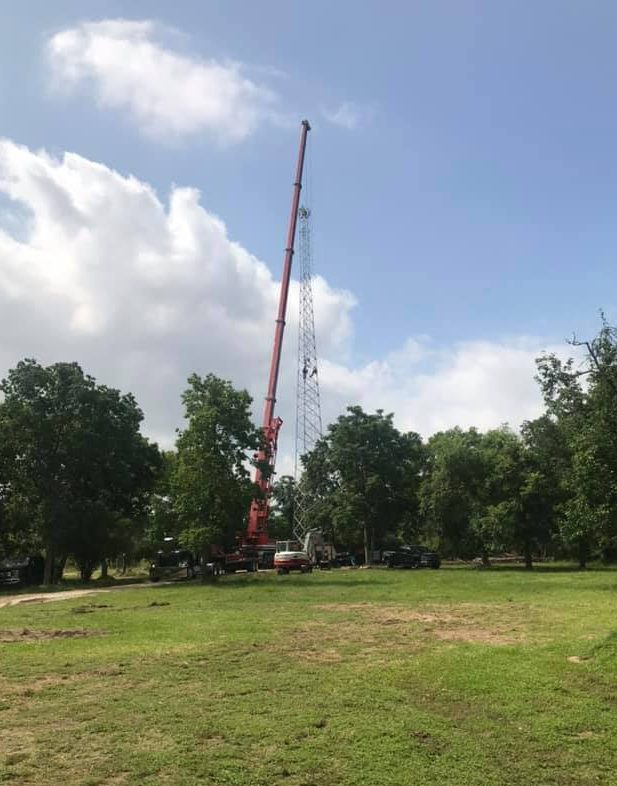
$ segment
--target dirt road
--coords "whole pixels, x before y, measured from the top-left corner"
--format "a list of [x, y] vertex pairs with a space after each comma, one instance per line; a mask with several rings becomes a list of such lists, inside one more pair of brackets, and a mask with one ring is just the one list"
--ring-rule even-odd
[[[38, 602], [45, 603], [77, 598], [127, 589], [134, 589], [147, 587], [152, 588], [153, 585], [148, 583], [138, 583], [134, 584], [126, 584], [121, 586], [97, 589], [79, 589], [56, 592], [24, 594], [18, 595], [0, 596], [0, 608], [9, 607], [27, 603], [33, 603]], [[161, 586], [160, 582], [157, 586]]]

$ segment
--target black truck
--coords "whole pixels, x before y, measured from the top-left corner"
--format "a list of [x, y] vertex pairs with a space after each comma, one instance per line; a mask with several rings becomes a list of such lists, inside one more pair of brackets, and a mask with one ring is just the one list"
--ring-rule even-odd
[[393, 551], [384, 552], [383, 557], [383, 561], [388, 568], [427, 568], [438, 569], [441, 563], [439, 555], [435, 552], [423, 546], [415, 545], [409, 546], [402, 546], [398, 549]]
[[0, 586], [21, 586], [38, 585], [42, 584], [44, 575], [44, 559], [39, 555], [29, 555], [0, 560]]
[[150, 565], [149, 572], [150, 581], [157, 582], [162, 579], [167, 580], [190, 579], [195, 578], [200, 572], [200, 568], [199, 561], [191, 551], [184, 549], [176, 549], [169, 551], [158, 551]]

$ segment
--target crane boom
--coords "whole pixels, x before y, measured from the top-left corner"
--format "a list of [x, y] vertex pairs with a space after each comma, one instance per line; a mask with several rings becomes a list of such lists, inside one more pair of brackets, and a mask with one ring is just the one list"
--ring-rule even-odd
[[252, 500], [249, 512], [246, 540], [246, 544], [253, 547], [268, 544], [268, 534], [267, 527], [269, 511], [269, 501], [275, 464], [278, 436], [283, 421], [274, 414], [279, 373], [283, 338], [295, 239], [307, 137], [310, 126], [308, 120], [302, 120], [301, 132], [286, 245], [283, 271], [270, 368], [270, 372], [262, 425], [264, 437], [263, 445], [256, 455], [257, 468], [255, 475], [255, 482], [259, 489], [259, 497]]

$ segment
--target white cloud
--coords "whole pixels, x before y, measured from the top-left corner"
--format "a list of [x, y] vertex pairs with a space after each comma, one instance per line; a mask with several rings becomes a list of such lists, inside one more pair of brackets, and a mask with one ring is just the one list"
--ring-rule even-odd
[[343, 102], [336, 107], [332, 108], [322, 107], [321, 113], [329, 123], [349, 130], [353, 130], [363, 123], [370, 119], [373, 113], [371, 109], [359, 105], [353, 102]]
[[103, 107], [128, 111], [145, 134], [165, 139], [174, 138], [197, 132], [208, 132], [224, 144], [242, 141], [267, 119], [276, 119], [277, 96], [270, 88], [249, 79], [241, 63], [201, 59], [169, 49], [159, 40], [164, 28], [151, 21], [132, 21], [119, 19], [86, 23], [55, 33], [48, 42], [47, 50], [55, 88], [71, 92], [85, 84], [93, 89], [98, 104]]
[[[256, 413], [261, 414], [279, 287], [266, 265], [228, 237], [224, 223], [202, 207], [198, 191], [175, 187], [166, 206], [148, 185], [70, 153], [59, 160], [0, 139], [0, 192], [28, 209], [18, 232], [0, 228], [0, 329], [4, 337], [0, 345], [0, 369], [2, 374], [24, 356], [35, 356], [43, 362], [77, 359], [100, 380], [135, 392], [148, 417], [148, 432], [169, 444], [181, 419], [180, 394], [188, 374], [214, 372], [248, 388], [256, 399]], [[349, 293], [334, 290], [322, 279], [316, 280], [317, 311], [325, 353], [342, 352], [351, 332], [350, 311], [355, 301]], [[297, 324], [297, 285], [293, 283], [280, 398], [288, 434], [292, 426], [293, 354]]]
[[322, 375], [325, 402], [334, 397], [340, 405], [345, 401], [355, 401], [370, 409], [381, 408], [395, 413], [398, 427], [416, 431], [427, 437], [438, 431], [458, 425], [464, 428], [475, 426], [483, 431], [507, 423], [517, 429], [524, 420], [535, 418], [543, 412], [543, 406], [538, 386], [534, 379], [536, 358], [543, 350], [564, 355], [563, 347], [551, 345], [538, 339], [520, 337], [501, 341], [469, 341], [438, 348], [426, 339], [409, 341], [399, 350], [392, 353], [382, 360], [373, 362], [355, 370], [326, 362]]
[[[45, 363], [75, 359], [101, 381], [134, 392], [145, 412], [147, 433], [169, 446], [181, 421], [180, 395], [188, 374], [213, 372], [249, 389], [254, 397], [256, 419], [261, 416], [279, 286], [268, 267], [227, 236], [225, 224], [202, 206], [197, 190], [174, 188], [165, 204], [147, 184], [70, 153], [59, 160], [0, 139], [0, 196], [12, 200], [11, 220], [0, 227], [0, 377], [26, 355]], [[541, 412], [540, 394], [534, 381], [534, 358], [544, 346], [540, 340], [480, 341], [437, 347], [427, 338], [411, 339], [383, 358], [354, 369], [340, 359], [351, 355], [353, 295], [332, 288], [320, 277], [314, 282], [325, 421], [333, 420], [351, 402], [395, 412], [398, 426], [428, 434], [453, 425], [489, 427], [508, 421], [514, 425]], [[282, 433], [280, 469], [292, 466], [298, 290], [293, 284], [277, 409], [285, 421]]]

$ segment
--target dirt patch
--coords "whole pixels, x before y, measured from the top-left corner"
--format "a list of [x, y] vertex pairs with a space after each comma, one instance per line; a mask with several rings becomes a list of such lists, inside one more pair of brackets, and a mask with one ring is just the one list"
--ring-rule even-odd
[[574, 655], [572, 656], [568, 656], [567, 660], [572, 663], [579, 664], [583, 663], [591, 659], [587, 656], [582, 656]]
[[583, 740], [587, 739], [591, 739], [599, 735], [590, 730], [585, 730], [573, 735], [575, 739]]
[[363, 620], [332, 621], [310, 620], [300, 624], [284, 639], [274, 644], [266, 644], [263, 649], [276, 652], [280, 656], [291, 657], [307, 663], [329, 664], [334, 665], [342, 661], [369, 658], [372, 665], [378, 664], [382, 655], [389, 655], [382, 661], [387, 662], [392, 651], [409, 655], [415, 652], [423, 645], [420, 640], [408, 635], [407, 630], [401, 630], [399, 626], [387, 627], [371, 624], [365, 624]]
[[313, 607], [320, 610], [347, 612], [345, 611], [370, 610], [379, 607], [371, 603], [368, 602], [364, 603], [339, 603], [317, 604]]
[[437, 754], [441, 753], [444, 747], [442, 742], [426, 731], [412, 731], [410, 734], [412, 741], [418, 746], [433, 754]]
[[61, 686], [70, 686], [95, 679], [99, 681], [106, 678], [115, 678], [123, 675], [123, 671], [118, 665], [80, 672], [63, 674], [54, 673], [34, 678], [25, 683], [11, 682], [4, 680], [0, 680], [0, 691], [3, 696], [11, 697], [16, 696], [31, 697], [46, 689]]
[[18, 753], [29, 751], [35, 749], [35, 736], [34, 732], [26, 728], [14, 725], [10, 728], [6, 726], [2, 728], [2, 734], [0, 734], [0, 765], [3, 757]]
[[108, 604], [101, 604], [91, 603], [86, 605], [75, 607], [70, 610], [74, 613], [93, 613], [99, 609], [108, 609], [113, 608]]
[[104, 782], [106, 786], [119, 786], [122, 784], [126, 783], [130, 773], [124, 772], [106, 778]]
[[[348, 612], [354, 621], [344, 621], [343, 628], [351, 625], [356, 628], [361, 628], [363, 637], [370, 636], [373, 630], [385, 627], [389, 629], [388, 637], [394, 647], [398, 639], [408, 637], [420, 637], [424, 634], [443, 641], [497, 645], [514, 644], [524, 639], [522, 628], [524, 620], [524, 609], [514, 608], [509, 604], [506, 616], [502, 608], [486, 604], [460, 604], [437, 609], [411, 609], [403, 607], [383, 606], [375, 604], [323, 604], [315, 607], [321, 610], [339, 612]], [[341, 628], [341, 623], [337, 623], [336, 629]]]
[[12, 766], [20, 763], [27, 760], [30, 756], [30, 754], [26, 752], [16, 752], [7, 755], [5, 759], [6, 766]]
[[304, 661], [322, 663], [336, 663], [342, 661], [342, 655], [336, 649], [317, 650], [319, 649], [310, 650], [297, 649], [293, 651], [294, 656]]
[[503, 645], [514, 644], [518, 641], [515, 637], [507, 635], [501, 632], [490, 629], [474, 628], [462, 628], [443, 629], [437, 628], [429, 632], [437, 638], [443, 641], [474, 643], [480, 643], [494, 645]]
[[389, 625], [407, 622], [438, 623], [446, 623], [459, 621], [461, 617], [444, 612], [429, 612], [399, 607], [384, 606], [376, 604], [364, 603], [366, 604], [323, 604], [315, 607], [321, 610], [340, 612], [359, 612], [367, 614], [375, 624]]
[[14, 687], [11, 693], [16, 696], [31, 697], [49, 688], [53, 688], [60, 685], [64, 686], [68, 686], [77, 682], [80, 680], [79, 675], [50, 675], [32, 680], [27, 683], [25, 687]]
[[91, 675], [102, 677], [115, 677], [123, 675], [124, 673], [123, 669], [119, 666], [111, 665], [113, 666], [99, 668], [94, 670], [90, 672], [86, 672], [86, 674]]
[[462, 617], [453, 615], [446, 613], [426, 613], [408, 610], [399, 610], [385, 609], [383, 617], [376, 617], [374, 621], [378, 624], [385, 625], [399, 624], [409, 622], [417, 622], [425, 624], [458, 624], [464, 621]]
[[212, 745], [223, 745], [227, 743], [227, 738], [223, 735], [218, 733], [209, 732], [199, 735], [199, 737], [202, 741]]
[[141, 731], [135, 740], [135, 748], [138, 752], [157, 753], [165, 752], [173, 747], [173, 743], [167, 734], [155, 728], [149, 728]]
[[35, 641], [66, 639], [83, 638], [102, 635], [100, 631], [96, 631], [83, 629], [57, 630], [34, 630], [25, 628], [20, 630], [0, 630], [0, 643], [13, 643]]

